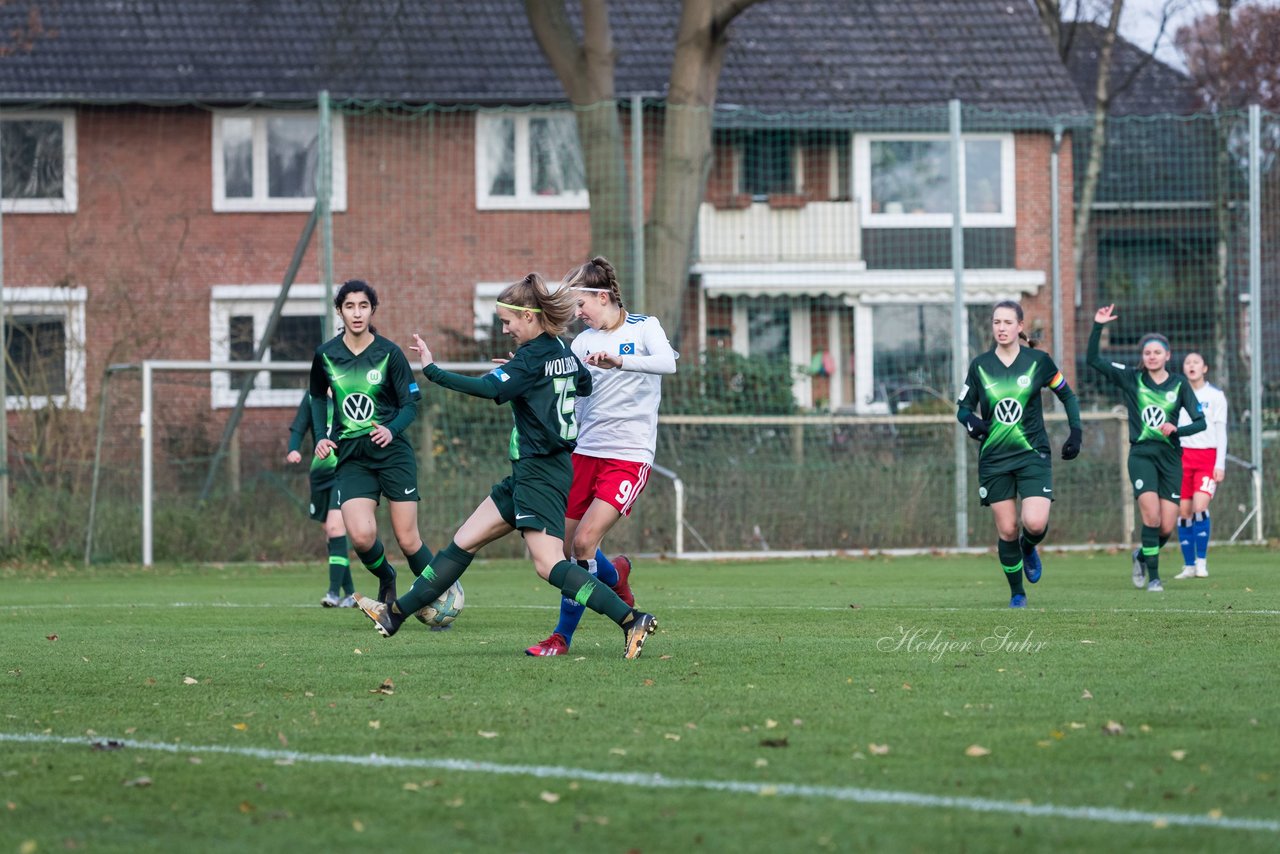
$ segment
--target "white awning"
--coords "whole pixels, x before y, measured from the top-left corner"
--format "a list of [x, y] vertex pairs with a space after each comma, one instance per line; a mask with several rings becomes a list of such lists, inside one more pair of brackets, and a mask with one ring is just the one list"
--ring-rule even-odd
[[[781, 264], [769, 265], [697, 264], [691, 270], [701, 276], [702, 288], [708, 297], [731, 296], [788, 297], [835, 297], [852, 304], [951, 303], [954, 291], [954, 277], [951, 270], [867, 270], [860, 264]], [[966, 303], [981, 304], [1033, 295], [1046, 283], [1046, 274], [1041, 270], [971, 269], [963, 272]]]

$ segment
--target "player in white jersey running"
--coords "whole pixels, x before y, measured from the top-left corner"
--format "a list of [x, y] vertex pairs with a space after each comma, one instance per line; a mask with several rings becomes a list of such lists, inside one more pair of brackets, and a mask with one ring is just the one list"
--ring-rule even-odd
[[[626, 312], [613, 266], [604, 257], [597, 257], [567, 273], [563, 285], [576, 291], [578, 317], [588, 327], [571, 342], [573, 351], [592, 373], [593, 393], [577, 399], [576, 410], [579, 432], [573, 458], [573, 480], [566, 511], [566, 554], [615, 591], [625, 603], [635, 604], [629, 585], [630, 561], [624, 555], [608, 560], [600, 549], [605, 534], [624, 516], [628, 515], [646, 484], [655, 455], [662, 375], [675, 373], [677, 356], [657, 318]], [[566, 654], [584, 608], [576, 601], [563, 598], [559, 621], [551, 637], [525, 650], [531, 657]]]
[[[1211, 525], [1208, 507], [1219, 483], [1225, 478], [1228, 406], [1224, 393], [1205, 379], [1208, 367], [1201, 353], [1191, 352], [1184, 358], [1183, 371], [1198, 400], [1208, 427], [1202, 432], [1180, 439], [1183, 452], [1183, 473], [1178, 524], [1179, 539], [1184, 559], [1184, 569], [1174, 579], [1204, 578], [1208, 576], [1207, 555]], [[1190, 423], [1185, 411], [1180, 417], [1179, 424]]]

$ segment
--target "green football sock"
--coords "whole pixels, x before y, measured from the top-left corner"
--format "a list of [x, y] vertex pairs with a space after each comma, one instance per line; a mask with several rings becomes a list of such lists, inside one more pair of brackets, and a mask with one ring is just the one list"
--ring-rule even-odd
[[385, 551], [380, 539], [376, 539], [373, 545], [368, 552], [357, 551], [357, 555], [368, 571], [381, 581], [396, 578], [394, 569], [386, 558]]
[[355, 590], [355, 586], [349, 565], [344, 569], [343, 578], [341, 584], [341, 588], [343, 593], [348, 596], [354, 594]]
[[1160, 531], [1158, 527], [1143, 524], [1141, 534], [1142, 546], [1141, 550], [1149, 581], [1154, 581], [1159, 579], [1158, 565], [1160, 548], [1162, 544]]
[[1001, 566], [1013, 595], [1026, 595], [1022, 579], [1023, 553], [1018, 541], [999, 539], [997, 551]]
[[548, 580], [551, 585], [560, 589], [563, 596], [597, 612], [607, 616], [619, 625], [624, 625], [632, 614], [632, 608], [624, 603], [611, 588], [601, 582], [576, 562], [567, 560], [557, 563], [551, 570]]
[[421, 575], [423, 571], [432, 561], [433, 555], [430, 549], [423, 543], [419, 550], [406, 558], [410, 569], [416, 578]]
[[328, 538], [329, 592], [337, 594], [343, 583], [344, 575], [349, 577], [349, 564], [347, 539], [345, 535]]
[[451, 541], [449, 545], [434, 556], [431, 562], [414, 581], [410, 589], [394, 603], [393, 612], [402, 615], [412, 614], [434, 601], [455, 582], [459, 579], [474, 558], [474, 554], [465, 551]]
[[1042, 542], [1047, 534], [1047, 524], [1045, 529], [1037, 534], [1033, 534], [1029, 529], [1023, 527], [1019, 543], [1023, 554], [1028, 554]]

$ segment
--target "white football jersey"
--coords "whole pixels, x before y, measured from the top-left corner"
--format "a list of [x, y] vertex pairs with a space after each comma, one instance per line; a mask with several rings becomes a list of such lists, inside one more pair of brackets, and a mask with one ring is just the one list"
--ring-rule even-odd
[[[1183, 448], [1214, 448], [1217, 452], [1215, 468], [1225, 468], [1227, 444], [1227, 428], [1228, 406], [1224, 393], [1218, 388], [1206, 382], [1202, 387], [1195, 392], [1207, 425], [1205, 431], [1180, 438], [1180, 443]], [[1191, 419], [1184, 411], [1180, 411], [1179, 426], [1189, 424]]]
[[592, 394], [577, 398], [576, 413], [579, 429], [576, 452], [593, 457], [625, 460], [652, 464], [656, 449], [658, 410], [661, 398], [661, 375], [675, 373], [678, 355], [671, 346], [660, 322], [652, 316], [628, 314], [622, 324], [609, 332], [587, 328], [572, 341], [572, 350], [585, 365], [587, 354], [603, 351], [622, 358], [621, 369], [608, 369], [587, 365], [593, 380]]

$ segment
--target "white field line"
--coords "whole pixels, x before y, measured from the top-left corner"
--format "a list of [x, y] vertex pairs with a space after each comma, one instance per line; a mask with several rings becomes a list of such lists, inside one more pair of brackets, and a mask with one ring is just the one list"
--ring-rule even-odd
[[868, 804], [880, 804], [1091, 821], [1115, 824], [1138, 824], [1159, 827], [1178, 826], [1280, 833], [1280, 821], [1261, 819], [1216, 817], [1195, 814], [1163, 813], [1090, 806], [1074, 807], [966, 797], [940, 796], [914, 792], [847, 787], [671, 778], [658, 774], [603, 772], [559, 766], [514, 765], [458, 759], [424, 759], [371, 755], [313, 754], [280, 750], [211, 745], [188, 745], [93, 737], [62, 737], [42, 734], [0, 733], [0, 742], [84, 746], [112, 741], [126, 748], [180, 754], [219, 754], [274, 762], [279, 765], [306, 763], [346, 765], [369, 768], [411, 768], [603, 783], [637, 788], [697, 790], [741, 794], [819, 799]]
[[[857, 608], [847, 605], [814, 605], [756, 604], [730, 605], [665, 604], [654, 607], [656, 612], [681, 611], [863, 611], [867, 612], [890, 611], [905, 611], [931, 613], [966, 612], [1008, 612], [1009, 608], [1002, 606], [976, 607], [896, 605], [861, 605]], [[58, 610], [91, 608], [97, 610], [112, 608], [126, 609], [178, 608], [246, 609], [281, 608], [319, 612], [321, 608], [314, 604], [237, 603], [221, 601], [215, 602], [87, 603], [83, 604], [61, 603], [2, 604], [0, 610]], [[1131, 614], [1230, 615], [1280, 616], [1280, 609], [1252, 609], [1224, 608], [1218, 609], [1145, 608], [1092, 608], [1028, 607], [1027, 613]], [[544, 605], [501, 603], [468, 606], [477, 609], [550, 611], [558, 608], [558, 599]]]

